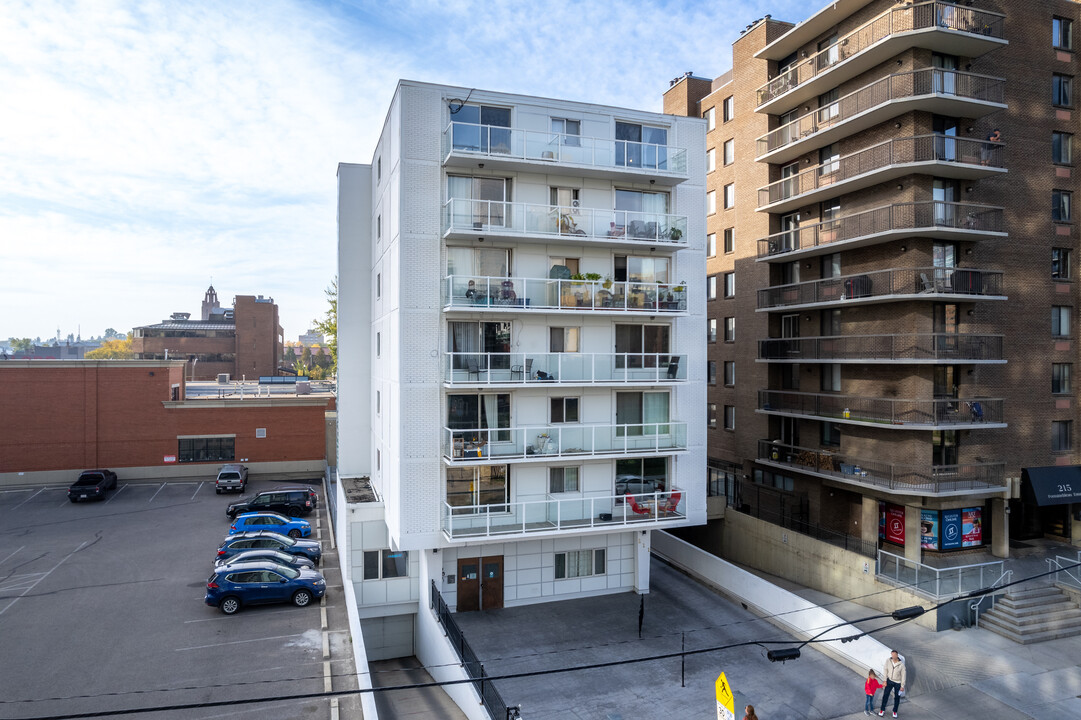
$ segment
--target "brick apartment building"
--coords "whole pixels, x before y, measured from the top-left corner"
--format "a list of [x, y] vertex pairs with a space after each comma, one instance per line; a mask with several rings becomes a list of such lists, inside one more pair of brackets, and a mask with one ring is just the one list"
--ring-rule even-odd
[[104, 466], [119, 471], [121, 478], [141, 478], [210, 475], [222, 462], [245, 462], [254, 472], [322, 472], [327, 454], [326, 414], [334, 399], [328, 396], [296, 396], [188, 398], [184, 361], [7, 360], [0, 365], [0, 484], [69, 483], [75, 470]]
[[233, 308], [221, 308], [215, 289], [211, 285], [203, 298], [201, 320], [190, 320], [190, 313], [178, 312], [160, 323], [133, 328], [133, 350], [137, 359], [156, 360], [174, 358], [187, 360], [187, 378], [195, 380], [213, 380], [220, 374], [228, 374], [234, 380], [277, 375], [283, 344], [283, 332], [279, 322], [278, 308], [271, 297], [241, 295], [234, 297]]
[[1071, 379], [1078, 348], [1077, 220], [1069, 202], [1078, 189], [1072, 162], [1077, 61], [1072, 33], [1081, 5], [1067, 0], [896, 3], [891, 0], [837, 0], [797, 25], [766, 18], [753, 22], [733, 45], [733, 70], [712, 81], [689, 75], [674, 80], [664, 97], [664, 112], [707, 118], [707, 243], [711, 492], [728, 495], [730, 506], [778, 523], [872, 546], [881, 540], [915, 561], [925, 554], [982, 546], [1005, 557], [1010, 540], [1043, 535], [1081, 541], [1081, 487], [1077, 445], [1078, 402]]

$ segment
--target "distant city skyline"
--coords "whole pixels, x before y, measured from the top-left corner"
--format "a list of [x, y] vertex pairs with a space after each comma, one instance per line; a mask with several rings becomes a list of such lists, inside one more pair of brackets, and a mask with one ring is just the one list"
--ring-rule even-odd
[[472, 2], [316, 2], [66, 3], [7, 1], [0, 10], [0, 68], [7, 110], [0, 118], [0, 337], [53, 337], [56, 330], [99, 336], [110, 325], [122, 333], [180, 310], [195, 313], [212, 276], [224, 304], [239, 293], [274, 297], [287, 338], [295, 338], [326, 312], [325, 289], [334, 279], [336, 164], [370, 162], [388, 101], [401, 78], [659, 111], [668, 80], [690, 70], [708, 78], [730, 68], [730, 45], [744, 26], [768, 12], [800, 19], [807, 9], [791, 0], [708, 3], [663, 1], [547, 4], [541, 14], [534, 6]]

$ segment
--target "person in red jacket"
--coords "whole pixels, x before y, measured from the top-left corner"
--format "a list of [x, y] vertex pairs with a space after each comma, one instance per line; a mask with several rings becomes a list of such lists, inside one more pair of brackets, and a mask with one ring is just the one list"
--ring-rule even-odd
[[884, 686], [878, 679], [874, 669], [870, 669], [865, 684], [865, 692], [866, 696], [865, 709], [865, 715], [872, 715], [874, 708], [874, 698], [876, 691]]

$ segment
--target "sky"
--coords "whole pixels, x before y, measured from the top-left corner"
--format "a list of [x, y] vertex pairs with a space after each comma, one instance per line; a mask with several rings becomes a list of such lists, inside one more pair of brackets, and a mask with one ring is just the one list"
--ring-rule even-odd
[[268, 295], [277, 302], [286, 340], [296, 340], [327, 307], [324, 291], [336, 275], [336, 170], [338, 162], [369, 163], [396, 83], [406, 79], [660, 111], [668, 81], [686, 71], [712, 78], [731, 68], [731, 43], [745, 26], [766, 13], [795, 23], [812, 11], [794, 0], [686, 2], [616, 0], [538, 3], [485, 0], [303, 2], [223, 0], [69, 2], [0, 0], [0, 337], [94, 336], [161, 321], [177, 310], [198, 317], [204, 293], [212, 281], [224, 306], [236, 295]]

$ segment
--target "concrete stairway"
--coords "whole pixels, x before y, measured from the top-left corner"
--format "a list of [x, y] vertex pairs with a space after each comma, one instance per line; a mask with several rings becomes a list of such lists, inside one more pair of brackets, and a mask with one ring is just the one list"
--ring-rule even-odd
[[1031, 644], [1059, 638], [1081, 635], [1081, 609], [1064, 593], [1053, 585], [1028, 589], [1009, 590], [995, 604], [993, 609], [979, 615], [979, 626], [1022, 644]]

